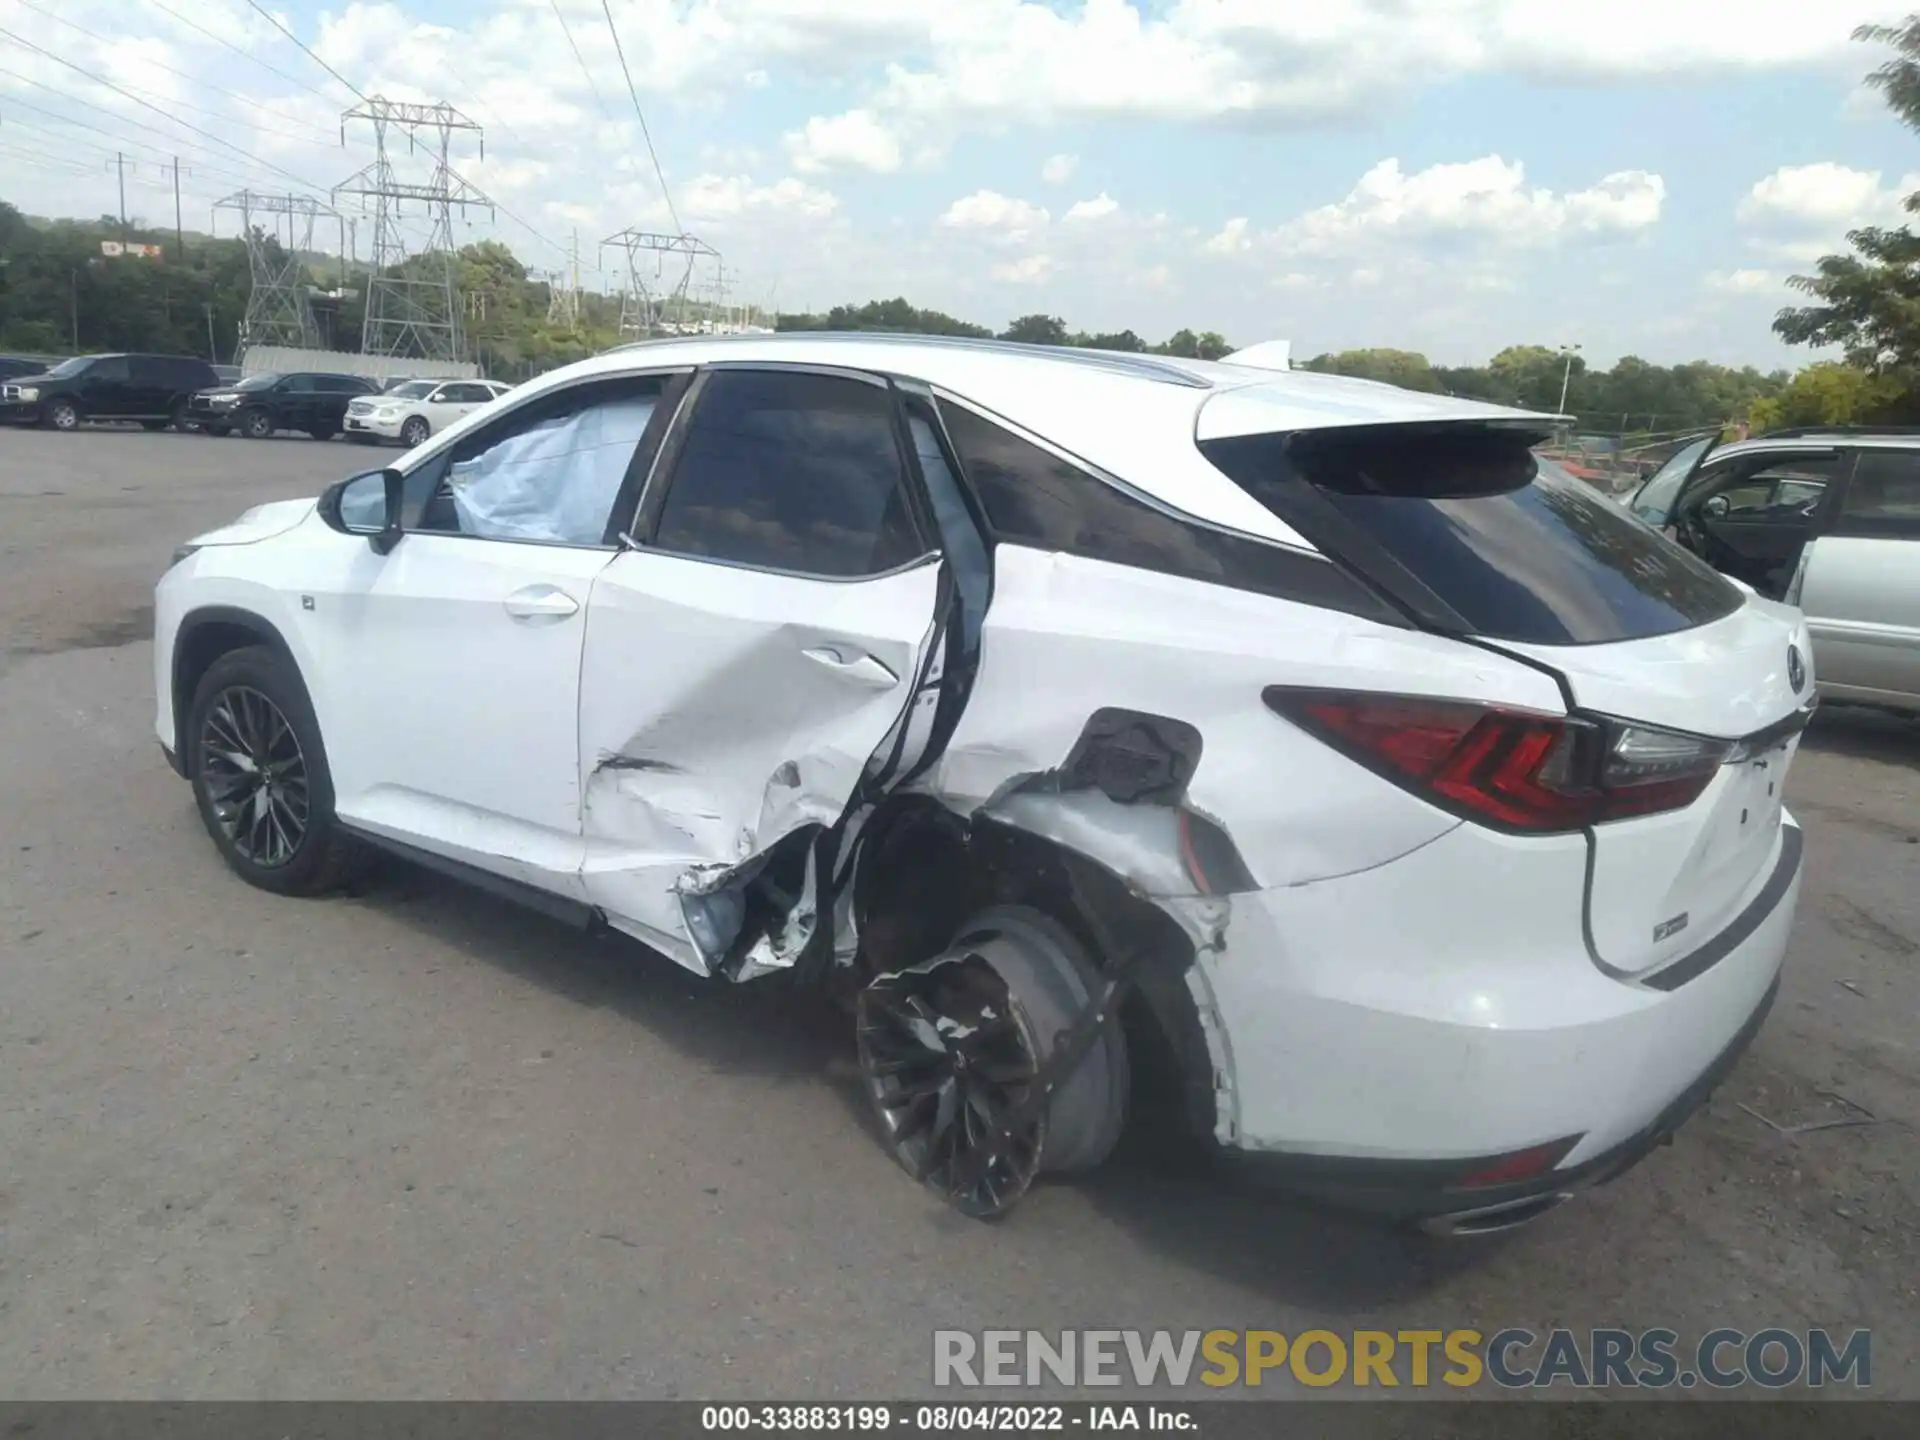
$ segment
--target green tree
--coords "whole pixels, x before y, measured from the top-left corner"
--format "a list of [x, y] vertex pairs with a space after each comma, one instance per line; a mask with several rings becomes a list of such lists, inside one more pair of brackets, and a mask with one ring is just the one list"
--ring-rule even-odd
[[[1816, 300], [1811, 306], [1783, 309], [1774, 320], [1774, 331], [1790, 344], [1839, 346], [1851, 364], [1877, 372], [1902, 375], [1910, 386], [1920, 374], [1920, 240], [1908, 225], [1895, 228], [1863, 227], [1846, 236], [1854, 254], [1823, 256], [1813, 274], [1791, 276], [1789, 285]], [[1866, 83], [1880, 90], [1890, 109], [1907, 128], [1920, 131], [1920, 14], [1910, 14], [1900, 26], [1864, 25], [1853, 31], [1854, 40], [1892, 47], [1894, 54], [1866, 77]], [[1908, 196], [1904, 207], [1911, 213], [1920, 211], [1920, 194]]]
[[1304, 369], [1379, 381], [1406, 389], [1431, 392], [1441, 388], [1428, 358], [1421, 353], [1389, 348], [1368, 348], [1321, 354], [1305, 362]]
[[1058, 317], [1042, 314], [1030, 314], [1015, 319], [998, 337], [1003, 340], [1029, 344], [1063, 346], [1069, 344], [1069, 335], [1064, 321]]
[[1778, 395], [1762, 397], [1751, 403], [1747, 412], [1749, 428], [1756, 433], [1789, 425], [1839, 425], [1885, 423], [1908, 418], [1907, 388], [1900, 378], [1841, 363], [1819, 362], [1800, 371]]
[[1131, 328], [1120, 332], [1110, 332], [1095, 334], [1078, 333], [1070, 341], [1075, 347], [1124, 352], [1143, 353], [1149, 349], [1146, 343]]

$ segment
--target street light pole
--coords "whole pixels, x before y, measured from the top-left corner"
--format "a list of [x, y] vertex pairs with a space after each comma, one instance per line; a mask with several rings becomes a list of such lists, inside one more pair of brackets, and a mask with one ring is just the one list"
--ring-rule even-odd
[[1558, 413], [1564, 414], [1570, 385], [1571, 365], [1575, 355], [1582, 347], [1578, 344], [1560, 347], [1565, 358], [1565, 363], [1563, 371], [1563, 382], [1558, 409]]

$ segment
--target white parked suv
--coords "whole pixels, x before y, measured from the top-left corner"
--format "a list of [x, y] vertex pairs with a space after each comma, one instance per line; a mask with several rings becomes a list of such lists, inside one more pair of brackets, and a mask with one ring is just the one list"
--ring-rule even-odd
[[297, 895], [337, 886], [371, 850], [391, 850], [585, 924], [614, 926], [703, 977], [839, 987], [852, 1004], [865, 1086], [898, 1159], [969, 1214], [1006, 1210], [1040, 1173], [1087, 1170], [1114, 1146], [1136, 1085], [1159, 1087], [1213, 1150], [1296, 1188], [1444, 1230], [1512, 1225], [1623, 1169], [1673, 1132], [1751, 1040], [1774, 997], [1799, 884], [1801, 839], [1781, 792], [1814, 692], [1799, 613], [1745, 592], [1602, 496], [1534, 458], [1542, 416], [1333, 376], [977, 341], [820, 335], [649, 342], [545, 375], [403, 458], [308, 500], [265, 505], [183, 547], [156, 591], [157, 732], [227, 863], [253, 885]]
[[412, 449], [449, 425], [507, 393], [511, 387], [499, 382], [479, 380], [410, 380], [384, 393], [350, 402], [346, 413], [345, 432], [349, 438], [365, 443], [396, 441]]

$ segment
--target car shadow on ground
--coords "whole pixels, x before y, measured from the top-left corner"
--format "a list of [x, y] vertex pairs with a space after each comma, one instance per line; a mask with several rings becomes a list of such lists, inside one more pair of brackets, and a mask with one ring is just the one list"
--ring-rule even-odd
[[[781, 1078], [817, 1085], [879, 1146], [880, 1132], [858, 1078], [850, 1014], [820, 993], [771, 977], [743, 985], [700, 979], [634, 940], [606, 931], [582, 932], [406, 862], [384, 858], [355, 891], [356, 902], [426, 932], [485, 963], [581, 1005], [607, 1009], [641, 1026], [716, 1072]], [[1358, 1216], [1313, 1207], [1223, 1174], [1150, 1097], [1137, 1111], [1115, 1155], [1097, 1174], [1071, 1182], [1096, 1211], [1143, 1244], [1199, 1271], [1249, 1287], [1281, 1301], [1329, 1312], [1362, 1313], [1416, 1297], [1486, 1260], [1505, 1237], [1445, 1242]]]
[[1816, 712], [1802, 740], [1804, 748], [1861, 759], [1908, 766], [1920, 766], [1920, 721], [1869, 708], [1827, 702]]

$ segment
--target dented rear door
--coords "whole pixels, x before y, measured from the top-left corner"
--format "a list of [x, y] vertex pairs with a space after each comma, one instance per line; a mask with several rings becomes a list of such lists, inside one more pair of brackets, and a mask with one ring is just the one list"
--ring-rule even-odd
[[580, 730], [586, 891], [610, 918], [703, 974], [713, 963], [688, 933], [682, 897], [724, 885], [787, 835], [839, 821], [866, 772], [889, 758], [917, 696], [926, 705], [941, 586], [939, 557], [901, 446], [893, 396], [882, 382], [839, 373], [728, 368], [708, 373], [689, 399], [689, 415], [668, 443], [629, 548], [598, 576], [590, 602], [581, 689]]

